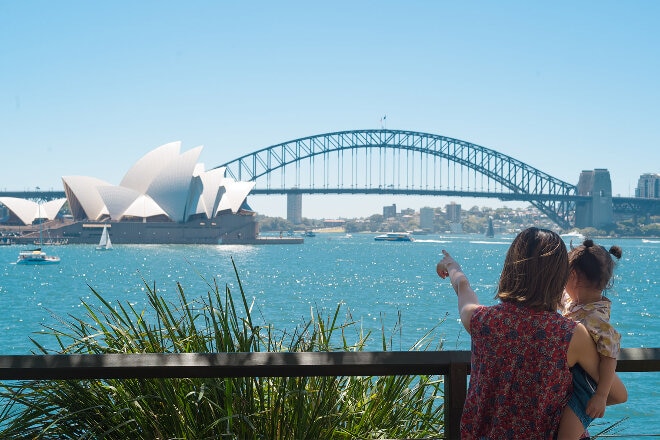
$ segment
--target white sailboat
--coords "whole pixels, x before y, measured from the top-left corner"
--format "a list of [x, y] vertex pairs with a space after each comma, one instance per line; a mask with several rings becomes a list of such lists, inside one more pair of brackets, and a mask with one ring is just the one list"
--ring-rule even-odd
[[100, 240], [98, 245], [95, 250], [112, 250], [112, 245], [110, 237], [108, 232], [107, 225], [104, 225], [104, 226]]

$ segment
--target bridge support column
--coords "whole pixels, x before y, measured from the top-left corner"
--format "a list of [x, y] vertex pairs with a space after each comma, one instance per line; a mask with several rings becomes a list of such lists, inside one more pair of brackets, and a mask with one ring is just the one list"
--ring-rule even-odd
[[578, 195], [591, 197], [591, 200], [587, 202], [578, 202], [576, 205], [575, 222], [575, 226], [579, 228], [593, 227], [599, 228], [607, 225], [613, 223], [612, 185], [608, 169], [595, 169], [594, 171], [586, 170], [581, 172], [577, 187]]
[[302, 193], [288, 193], [287, 196], [287, 221], [288, 221], [294, 224], [302, 224]]

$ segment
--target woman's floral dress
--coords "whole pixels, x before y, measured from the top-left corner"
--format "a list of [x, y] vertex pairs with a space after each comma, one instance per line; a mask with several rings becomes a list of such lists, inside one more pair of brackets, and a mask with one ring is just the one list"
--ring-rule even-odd
[[561, 414], [572, 390], [572, 376], [567, 363], [567, 351], [576, 323], [555, 312], [537, 311], [511, 303], [501, 303], [490, 307], [482, 306], [476, 309], [470, 321], [472, 345], [471, 373], [469, 387], [461, 421], [461, 436], [465, 439], [553, 439], [558, 428]]

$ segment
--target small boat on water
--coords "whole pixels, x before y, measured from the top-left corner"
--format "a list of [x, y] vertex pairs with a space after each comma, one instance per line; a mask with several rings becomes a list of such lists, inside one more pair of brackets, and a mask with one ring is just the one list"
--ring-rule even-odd
[[52, 256], [48, 255], [40, 248], [35, 249], [19, 251], [19, 257], [16, 264], [56, 264], [60, 262], [60, 258], [56, 256]]
[[559, 235], [563, 238], [571, 241], [571, 243], [574, 239], [577, 243], [577, 244], [581, 244], [585, 240], [585, 236], [576, 229], [573, 229], [572, 231], [565, 233]]
[[112, 250], [113, 247], [111, 241], [108, 230], [106, 225], [103, 229], [101, 237], [98, 245], [96, 246], [96, 250]]
[[[38, 265], [55, 264], [60, 263], [60, 257], [56, 256], [48, 255], [43, 251], [41, 247], [43, 244], [43, 222], [40, 222], [38, 248], [20, 251], [18, 259], [16, 264]], [[39, 209], [39, 219], [41, 216], [41, 212]]]
[[414, 238], [407, 232], [391, 232], [385, 234], [379, 235], [374, 238], [377, 241], [414, 241]]

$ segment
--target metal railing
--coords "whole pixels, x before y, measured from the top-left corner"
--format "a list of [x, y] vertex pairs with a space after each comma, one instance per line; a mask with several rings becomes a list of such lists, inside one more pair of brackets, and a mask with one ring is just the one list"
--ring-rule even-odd
[[[45, 379], [66, 380], [147, 378], [278, 377], [348, 376], [429, 375], [444, 375], [444, 406], [445, 438], [452, 439], [460, 437], [460, 418], [467, 391], [467, 378], [470, 372], [470, 351], [410, 351], [406, 352], [317, 352], [275, 353], [265, 352], [201, 354], [195, 353], [173, 354], [146, 354], [58, 355], [0, 355], [0, 380], [26, 380]], [[617, 366], [618, 372], [660, 372], [660, 348], [627, 348], [621, 350]]]

